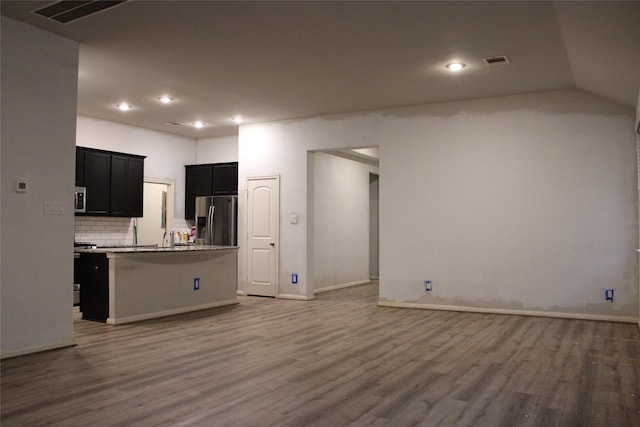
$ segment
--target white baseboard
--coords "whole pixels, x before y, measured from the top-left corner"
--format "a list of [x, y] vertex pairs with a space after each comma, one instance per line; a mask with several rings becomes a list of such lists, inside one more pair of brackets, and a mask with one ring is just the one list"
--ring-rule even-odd
[[310, 298], [305, 295], [289, 294], [282, 294], [282, 293], [277, 295], [278, 300], [279, 299], [287, 299], [294, 300], [307, 301], [315, 299], [315, 295]]
[[587, 320], [606, 321], [628, 323], [634, 323], [638, 322], [640, 328], [640, 323], [637, 318], [633, 317], [605, 315], [595, 315], [576, 313], [523, 310], [496, 309], [477, 307], [472, 307], [445, 305], [441, 305], [385, 301], [379, 301], [377, 305], [383, 307], [406, 308], [434, 310], [481, 313], [492, 314], [520, 315], [542, 317], [563, 318], [581, 320]]
[[344, 283], [321, 288], [317, 289], [313, 289], [315, 294], [334, 290], [365, 284], [371, 283], [371, 280], [367, 279], [368, 280], [362, 280]]
[[237, 295], [246, 296], [246, 292], [243, 290], [237, 290], [236, 293]]
[[145, 320], [190, 312], [203, 310], [218, 307], [232, 305], [240, 303], [235, 299], [231, 300], [221, 301], [193, 306], [180, 308], [132, 316], [119, 317], [115, 319], [113, 318], [107, 318], [106, 323], [110, 325], [117, 325]]
[[28, 354], [46, 351], [63, 348], [75, 346], [75, 343], [73, 339], [69, 339], [53, 343], [38, 346], [26, 347], [18, 349], [13, 350], [3, 351], [0, 355], [0, 359], [4, 359]]

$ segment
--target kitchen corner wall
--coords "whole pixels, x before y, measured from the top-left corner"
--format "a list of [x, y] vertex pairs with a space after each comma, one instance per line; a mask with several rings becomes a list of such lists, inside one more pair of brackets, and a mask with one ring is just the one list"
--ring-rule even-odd
[[[399, 306], [551, 315], [636, 322], [638, 318], [638, 262], [635, 250], [638, 243], [636, 141], [633, 109], [578, 90], [568, 90], [436, 104], [353, 115], [241, 126], [239, 138], [239, 189], [246, 192], [246, 176], [280, 174], [280, 271], [299, 271], [298, 293], [309, 298], [314, 290], [308, 284], [308, 234], [308, 228], [289, 225], [286, 219], [291, 211], [307, 217], [307, 152], [346, 147], [380, 146], [380, 302]], [[604, 301], [604, 288], [615, 288], [615, 302]], [[433, 280], [433, 291], [425, 293], [423, 280]], [[246, 276], [242, 253], [239, 276], [241, 282]], [[241, 205], [241, 219], [246, 215]]]
[[[78, 54], [79, 48], [77, 43], [2, 16], [1, 23], [1, 145], [1, 261], [0, 300], [1, 324], [0, 353], [3, 358], [73, 344], [72, 292], [73, 276], [73, 249], [72, 245], [74, 221], [73, 203]], [[27, 184], [26, 192], [16, 192], [16, 180], [24, 180]], [[53, 203], [53, 213], [47, 214], [44, 209], [46, 203]]]

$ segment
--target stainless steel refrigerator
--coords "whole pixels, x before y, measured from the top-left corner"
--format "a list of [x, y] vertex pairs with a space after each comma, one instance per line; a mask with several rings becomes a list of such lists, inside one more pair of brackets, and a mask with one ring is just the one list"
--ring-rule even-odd
[[229, 196], [205, 196], [196, 198], [195, 212], [196, 218], [196, 237], [197, 241], [208, 245], [237, 246], [237, 196]]

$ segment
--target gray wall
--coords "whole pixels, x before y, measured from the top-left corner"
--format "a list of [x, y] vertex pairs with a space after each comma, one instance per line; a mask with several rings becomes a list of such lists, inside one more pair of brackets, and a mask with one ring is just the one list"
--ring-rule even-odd
[[[78, 52], [78, 43], [52, 35], [2, 16], [1, 41], [2, 80], [1, 131], [1, 203], [1, 353], [2, 357], [73, 344], [72, 303], [74, 214], [73, 208]], [[45, 202], [53, 202], [63, 208], [63, 215], [44, 215]], [[14, 192], [15, 181], [22, 178], [28, 182], [28, 193]]]

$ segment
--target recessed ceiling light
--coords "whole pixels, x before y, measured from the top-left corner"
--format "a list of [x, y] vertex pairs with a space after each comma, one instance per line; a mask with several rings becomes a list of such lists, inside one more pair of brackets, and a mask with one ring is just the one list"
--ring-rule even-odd
[[131, 109], [132, 107], [132, 106], [126, 103], [120, 103], [116, 106], [119, 110], [123, 111], [127, 111]]
[[167, 104], [173, 101], [173, 98], [165, 95], [166, 96], [162, 96], [158, 97], [158, 99], [161, 103], [166, 104]]
[[451, 71], [459, 71], [466, 67], [466, 64], [458, 62], [453, 62], [455, 63], [450, 63], [445, 66]]
[[244, 120], [243, 116], [237, 115], [233, 117], [232, 120], [234, 123], [239, 124], [243, 122]]
[[201, 121], [197, 121], [193, 123], [193, 126], [199, 129], [204, 127], [205, 125], [205, 123]]

